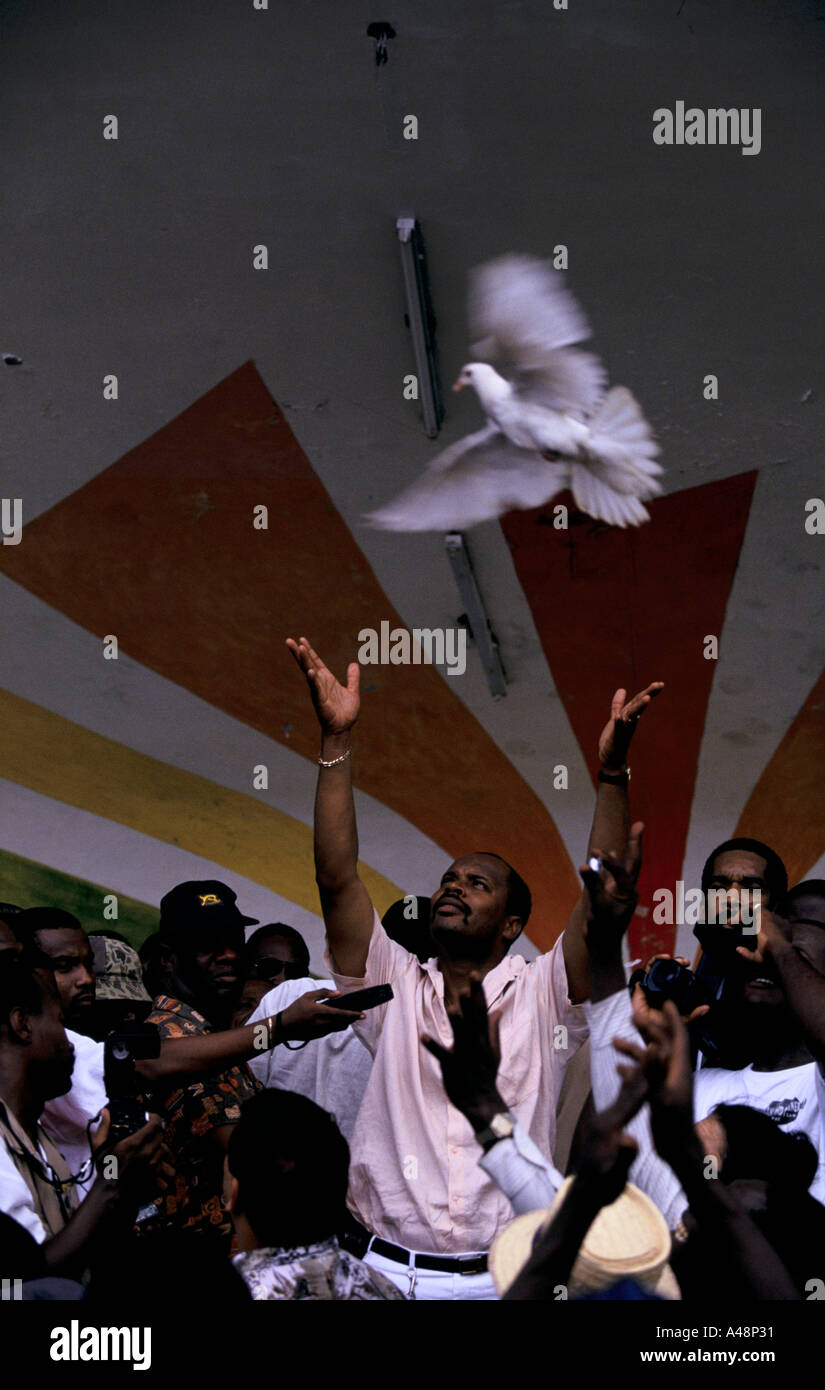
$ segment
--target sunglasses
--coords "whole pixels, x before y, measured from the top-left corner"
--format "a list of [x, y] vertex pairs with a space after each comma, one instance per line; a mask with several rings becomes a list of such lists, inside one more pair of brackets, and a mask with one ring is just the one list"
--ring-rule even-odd
[[300, 964], [290, 961], [285, 961], [276, 957], [268, 956], [253, 963], [248, 969], [247, 979], [268, 981], [283, 973], [285, 979], [292, 979], [301, 978], [304, 972]]

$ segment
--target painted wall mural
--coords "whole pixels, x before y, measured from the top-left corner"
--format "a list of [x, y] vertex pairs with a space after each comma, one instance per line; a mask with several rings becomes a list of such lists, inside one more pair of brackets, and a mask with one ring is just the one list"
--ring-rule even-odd
[[[96, 640], [71, 658], [79, 702], [100, 676], [103, 638], [116, 636], [119, 652], [147, 675], [142, 715], [157, 732], [158, 747], [138, 747], [128, 711], [119, 722], [113, 695], [105, 734], [93, 717], [68, 718], [44, 703], [0, 691], [3, 776], [22, 796], [15, 832], [1, 843], [7, 896], [66, 902], [71, 870], [67, 816], [99, 838], [114, 835], [110, 874], [70, 897], [86, 913], [101, 891], [127, 892], [124, 857], [179, 852], [185, 857], [164, 867], [184, 878], [194, 862], [263, 887], [303, 914], [317, 914], [311, 855], [311, 792], [317, 748], [317, 725], [282, 638], [307, 634], [339, 675], [355, 654], [359, 629], [403, 624], [252, 362], [246, 363], [150, 438], [25, 526], [25, 544], [0, 549], [0, 571], [64, 620]], [[715, 662], [696, 659], [706, 635], [721, 632], [753, 499], [755, 472], [674, 493], [651, 504], [651, 525], [621, 533], [572, 514], [568, 532], [555, 531], [542, 510], [508, 515], [502, 525], [561, 703], [589, 767], [605, 713], [601, 679], [594, 679], [594, 624], [598, 624], [601, 659], [635, 690], [655, 678], [667, 682], [667, 718], [651, 718], [632, 756], [633, 816], [652, 821], [632, 946], [638, 950], [672, 948], [675, 929], [652, 923], [652, 887], [680, 878], [691, 821], [695, 777], [714, 686]], [[539, 796], [435, 667], [388, 665], [369, 669], [353, 766], [358, 792], [390, 820], [395, 843], [407, 833], [432, 849], [428, 865], [474, 848], [494, 848], [517, 866], [534, 891], [530, 941], [545, 950], [561, 931], [578, 891], [577, 865], [584, 847], [565, 843], [553, 816], [554, 796], [593, 800], [590, 783]], [[825, 797], [821, 775], [825, 674], [815, 684], [729, 830], [770, 840], [799, 879], [822, 856]], [[380, 911], [401, 894], [431, 892], [436, 881], [410, 881], [388, 867], [377, 832], [361, 870]], [[197, 755], [163, 756], [209, 706], [215, 729]], [[289, 755], [282, 767], [274, 760], [264, 792], [253, 786], [253, 768], [270, 757], [237, 734], [242, 726]], [[149, 931], [154, 906], [131, 897], [127, 928], [137, 940]], [[46, 677], [55, 652], [34, 633], [30, 656]], [[51, 841], [64, 846], [61, 865], [41, 862]], [[268, 530], [253, 528], [254, 508], [268, 508]], [[655, 819], [665, 779], [669, 815]], [[180, 691], [195, 699], [190, 714], [181, 715]]]

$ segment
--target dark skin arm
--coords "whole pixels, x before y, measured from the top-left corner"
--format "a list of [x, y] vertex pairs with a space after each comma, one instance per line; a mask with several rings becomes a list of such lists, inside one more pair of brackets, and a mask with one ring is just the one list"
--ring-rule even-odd
[[[136, 1072], [151, 1083], [181, 1077], [191, 1081], [208, 1077], [256, 1057], [266, 1050], [267, 1032], [262, 1022], [231, 1030], [163, 1040], [159, 1057], [135, 1062]], [[300, 1041], [322, 1037], [332, 1032], [343, 1030], [364, 1015], [350, 1010], [333, 1009], [320, 1002], [341, 993], [327, 988], [308, 992], [297, 999], [282, 1013], [281, 1026], [274, 1039], [274, 1045], [289, 1041]]]
[[748, 1292], [750, 1297], [757, 1300], [799, 1301], [799, 1293], [786, 1267], [730, 1189], [720, 1182], [705, 1179], [702, 1166], [704, 1152], [697, 1136], [690, 1149], [681, 1156], [679, 1169], [674, 1168], [688, 1200], [691, 1212], [700, 1228], [711, 1232], [716, 1250], [730, 1271], [731, 1286]]
[[614, 1202], [621, 1194], [626, 1184], [628, 1171], [636, 1153], [636, 1145], [632, 1138], [622, 1132], [624, 1126], [636, 1113], [645, 1099], [646, 1087], [643, 1077], [638, 1075], [625, 1081], [613, 1105], [595, 1116], [583, 1146], [579, 1167], [567, 1195], [550, 1224], [538, 1237], [529, 1260], [502, 1298], [513, 1301], [552, 1300], [557, 1286], [566, 1286], [583, 1240], [601, 1208]]
[[218, 1150], [221, 1156], [225, 1156], [228, 1150], [229, 1142], [232, 1132], [235, 1126], [232, 1124], [224, 1124], [226, 1125], [217, 1126], [208, 1131], [207, 1139], [209, 1143], [213, 1148]]
[[769, 962], [773, 964], [789, 1005], [801, 1028], [806, 1044], [821, 1070], [825, 1073], [825, 979], [794, 945], [792, 925], [778, 915], [760, 907], [759, 912], [759, 934], [755, 951], [739, 946], [738, 953], [744, 958], [755, 963]]
[[43, 1244], [42, 1249], [48, 1274], [60, 1274], [70, 1278], [73, 1273], [81, 1274], [88, 1264], [100, 1233], [101, 1224], [116, 1213], [118, 1198], [114, 1186], [97, 1179], [88, 1195], [72, 1215], [63, 1230]]
[[[364, 975], [374, 919], [374, 908], [358, 873], [358, 837], [352, 788], [351, 761], [349, 757], [332, 767], [319, 766], [315, 806], [315, 856], [316, 876], [331, 956], [339, 973], [359, 979]], [[360, 712], [360, 671], [356, 662], [348, 666], [346, 687], [339, 683], [304, 637], [297, 642], [287, 638], [287, 645], [307, 681], [313, 705], [321, 728], [321, 758], [328, 762], [344, 756], [350, 748], [350, 732]]]
[[602, 860], [602, 870], [597, 872], [586, 865], [579, 869], [585, 888], [584, 897], [587, 903], [586, 947], [590, 958], [591, 986], [591, 1001], [595, 1003], [623, 990], [626, 984], [622, 955], [622, 942], [636, 907], [637, 897], [635, 886], [641, 868], [643, 824], [639, 822], [633, 825], [626, 851], [622, 858], [606, 850], [594, 848], [593, 853]]
[[[48, 1272], [69, 1277], [83, 1272], [93, 1255], [103, 1243], [117, 1240], [132, 1224], [140, 1202], [163, 1188], [174, 1173], [163, 1139], [161, 1121], [156, 1115], [142, 1128], [113, 1146], [107, 1145], [108, 1114], [104, 1111], [104, 1124], [98, 1133], [95, 1157], [100, 1172], [89, 1193], [58, 1234], [45, 1242], [41, 1246]], [[107, 1154], [116, 1157], [118, 1166], [118, 1179], [102, 1177], [102, 1163]]]
[[556, 1289], [566, 1285], [581, 1245], [601, 1206], [592, 1191], [574, 1182], [546, 1234], [541, 1236], [527, 1264], [502, 1296], [502, 1301], [550, 1301], [554, 1299]]
[[459, 997], [458, 1008], [447, 1009], [454, 1037], [454, 1047], [451, 1051], [427, 1036], [422, 1037], [423, 1046], [440, 1062], [446, 1093], [452, 1104], [465, 1115], [477, 1134], [488, 1127], [494, 1115], [506, 1112], [508, 1108], [498, 1091], [496, 1081], [500, 1057], [498, 1044], [497, 1021], [489, 1021], [484, 993], [479, 974], [470, 975], [470, 990]]
[[[585, 865], [580, 869], [590, 907], [587, 935], [587, 945], [591, 960], [592, 999], [594, 1003], [623, 990], [627, 986], [622, 957], [622, 942], [635, 910], [637, 899], [635, 888], [642, 862], [642, 840], [644, 825], [636, 822], [632, 828], [624, 863], [615, 855], [593, 851], [604, 862], [600, 875]], [[641, 985], [636, 985], [633, 997], [635, 1010], [642, 1018], [648, 1013], [648, 1007]], [[690, 1013], [689, 1022], [707, 1013], [709, 1005], [700, 1005]]]
[[[619, 774], [625, 766], [636, 725], [647, 707], [663, 688], [663, 682], [655, 682], [628, 701], [626, 689], [617, 689], [612, 699], [610, 716], [599, 738], [598, 752], [601, 769], [607, 773]], [[597, 853], [596, 846], [623, 859], [627, 849], [630, 826], [628, 787], [607, 784], [599, 782], [596, 803], [586, 857]], [[590, 997], [590, 961], [585, 940], [589, 909], [587, 894], [583, 892], [572, 912], [563, 939], [563, 945], [570, 997], [574, 1004]]]
[[649, 1041], [646, 1050], [624, 1040], [616, 1040], [615, 1048], [636, 1063], [636, 1067], [620, 1066], [623, 1079], [641, 1071], [648, 1085], [652, 1134], [658, 1153], [671, 1166], [684, 1191], [697, 1226], [710, 1241], [715, 1261], [729, 1272], [731, 1286], [756, 1299], [797, 1300], [799, 1296], [790, 1275], [772, 1247], [733, 1194], [720, 1180], [705, 1177], [703, 1148], [693, 1124], [693, 1078], [688, 1030], [672, 1001], [667, 1001], [662, 1012], [649, 1011], [644, 1018], [636, 1014], [635, 1021]]

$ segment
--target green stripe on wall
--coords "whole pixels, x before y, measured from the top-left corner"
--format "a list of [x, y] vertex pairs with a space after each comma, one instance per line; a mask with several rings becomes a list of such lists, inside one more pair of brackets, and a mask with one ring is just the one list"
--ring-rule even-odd
[[61, 872], [48, 866], [0, 849], [0, 900], [25, 908], [39, 906], [59, 907], [77, 916], [87, 932], [108, 928], [116, 930], [136, 948], [157, 928], [158, 909], [123, 894], [117, 894], [117, 918], [103, 917], [104, 897], [113, 890]]

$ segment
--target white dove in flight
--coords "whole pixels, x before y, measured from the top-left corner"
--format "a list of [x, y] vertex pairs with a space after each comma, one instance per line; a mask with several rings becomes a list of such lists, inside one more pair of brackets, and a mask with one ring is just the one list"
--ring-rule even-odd
[[434, 457], [424, 473], [386, 505], [364, 518], [372, 526], [393, 531], [461, 531], [514, 509], [528, 509], [542, 505], [568, 486], [578, 507], [592, 517], [617, 526], [638, 525], [650, 518], [642, 502], [660, 493], [657, 443], [635, 398], [624, 386], [606, 390], [606, 373], [598, 357], [570, 346], [591, 336], [588, 322], [558, 273], [550, 265], [528, 256], [506, 255], [471, 273], [469, 311], [473, 351], [480, 360], [466, 363], [453, 388], [473, 387], [487, 420], [483, 429], [463, 437]]

